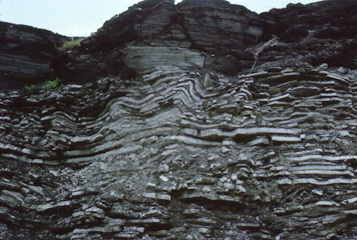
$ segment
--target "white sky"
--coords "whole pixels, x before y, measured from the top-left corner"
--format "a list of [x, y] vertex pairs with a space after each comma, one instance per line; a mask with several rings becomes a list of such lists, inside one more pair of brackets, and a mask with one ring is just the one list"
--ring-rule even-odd
[[[140, 0], [0, 0], [0, 21], [29, 25], [50, 30], [68, 36], [88, 36], [102, 26], [104, 22], [115, 15], [127, 10], [131, 6]], [[291, 3], [296, 3], [300, 2], [304, 4], [319, 1], [317, 0], [229, 0], [230, 3], [242, 5], [253, 11], [258, 13], [268, 11], [273, 8], [282, 8]], [[182, 1], [176, 0], [177, 3]]]

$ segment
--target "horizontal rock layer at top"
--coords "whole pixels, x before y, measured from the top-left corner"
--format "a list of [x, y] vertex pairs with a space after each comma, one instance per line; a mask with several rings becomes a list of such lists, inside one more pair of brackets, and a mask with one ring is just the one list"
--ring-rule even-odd
[[[259, 15], [242, 6], [234, 5], [222, 0], [203, 1], [195, 0], [187, 0], [175, 5], [174, 1], [156, 0], [146, 0], [132, 6], [125, 12], [115, 16], [104, 24], [94, 35], [86, 39], [72, 51], [59, 50], [54, 46], [60, 46], [66, 38], [46, 31], [12, 24], [2, 23], [1, 38], [3, 44], [0, 50], [1, 88], [21, 86], [53, 79], [59, 77], [68, 82], [89, 82], [105, 76], [120, 76], [124, 78], [135, 78], [146, 66], [132, 66], [131, 62], [127, 63], [128, 47], [149, 47], [184, 48], [201, 52], [205, 59], [202, 68], [211, 69], [230, 76], [278, 66], [289, 67], [314, 67], [324, 63], [337, 67], [342, 66], [355, 69], [357, 63], [355, 50], [357, 46], [355, 18], [354, 10], [357, 2], [348, 0], [338, 1], [329, 0], [307, 5], [291, 4], [283, 9], [275, 9]], [[158, 52], [159, 48], [145, 53], [140, 57], [147, 58], [148, 54]], [[166, 55], [170, 59], [176, 58], [164, 52], [157, 55]], [[184, 65], [185, 61], [181, 61], [178, 65]]]
[[145, 1], [135, 5], [126, 12], [117, 16], [106, 22], [102, 28], [91, 38], [87, 41], [83, 42], [83, 48], [87, 48], [97, 51], [101, 51], [131, 43], [141, 44], [153, 46], [180, 46], [191, 47], [202, 50], [212, 52], [220, 52], [243, 48], [258, 42], [262, 34], [261, 20], [257, 14], [252, 12], [241, 6], [236, 5], [232, 5], [226, 1], [221, 0], [207, 1], [184, 1], [176, 6], [173, 1]]
[[[315, 67], [323, 63], [327, 63], [334, 67], [344, 66], [352, 69], [356, 68], [356, 56], [355, 51], [357, 44], [356, 36], [352, 33], [356, 31], [354, 20], [355, 16], [351, 10], [357, 4], [353, 1], [323, 1], [319, 3], [305, 5], [291, 4], [286, 9], [274, 10], [258, 15], [242, 6], [234, 5], [222, 0], [207, 1], [187, 0], [176, 5], [171, 1], [144, 1], [133, 6], [123, 13], [112, 18], [95, 34], [82, 42], [81, 46], [74, 50], [75, 59], [69, 64], [67, 79], [74, 81], [88, 81], [96, 79], [100, 76], [117, 75], [135, 78], [136, 74], [140, 74], [143, 68], [148, 68], [145, 64], [133, 66], [127, 62], [128, 48], [135, 47], [146, 47], [147, 51], [141, 55], [136, 55], [136, 59], [163, 56], [173, 60], [176, 56], [170, 56], [170, 51], [160, 53], [160, 47], [193, 49], [201, 52], [205, 60], [202, 68], [211, 69], [230, 76], [274, 67]], [[185, 65], [187, 61], [178, 60], [178, 65]], [[83, 69], [92, 69], [90, 73], [83, 73]], [[168, 60], [167, 65], [175, 64]], [[336, 14], [333, 6], [339, 10]]]
[[41, 82], [46, 78], [51, 78], [54, 71], [53, 62], [60, 57], [60, 53], [55, 46], [60, 46], [67, 38], [49, 31], [22, 25], [0, 22], [0, 81], [1, 85], [0, 88], [16, 88]]
[[[357, 17], [355, 13], [356, 5], [356, 1], [350, 0], [343, 0], [339, 1], [329, 0], [304, 5], [300, 4], [289, 4], [286, 8], [280, 9], [274, 9], [268, 12], [259, 15], [265, 20], [265, 29], [263, 38], [267, 39], [272, 34], [276, 35], [282, 42], [286, 43], [286, 46], [277, 46], [275, 51], [262, 54], [270, 58], [275, 54], [277, 59], [289, 59], [299, 57], [304, 57], [308, 63], [315, 65], [324, 62], [334, 66], [343, 66], [355, 69], [357, 65], [356, 53], [357, 45], [357, 41], [356, 37], [357, 27], [356, 23]], [[263, 57], [262, 62], [267, 61]]]

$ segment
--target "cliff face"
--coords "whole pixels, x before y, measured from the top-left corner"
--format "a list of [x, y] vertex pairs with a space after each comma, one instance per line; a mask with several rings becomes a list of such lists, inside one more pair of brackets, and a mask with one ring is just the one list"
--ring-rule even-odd
[[[177, 5], [172, 1], [144, 1], [132, 7], [126, 12], [112, 18], [93, 36], [83, 41], [80, 47], [76, 49], [74, 53], [75, 59], [70, 65], [67, 77], [69, 81], [88, 81], [88, 78], [94, 79], [100, 76], [119, 75], [125, 78], [133, 77], [147, 70], [151, 71], [162, 66], [178, 65], [182, 67], [202, 68], [204, 63], [213, 68], [225, 70], [225, 63], [214, 62], [223, 58], [231, 58], [228, 53], [242, 50], [259, 42], [262, 35], [262, 21], [257, 14], [252, 12], [241, 6], [237, 6], [221, 0], [213, 1], [185, 1]], [[235, 56], [233, 62], [229, 62], [228, 73], [232, 74], [237, 73]], [[212, 54], [218, 54], [220, 57], [212, 57]], [[93, 69], [91, 73], [85, 70], [89, 68]], [[148, 69], [148, 65], [156, 65]], [[182, 58], [183, 54], [187, 57]]]
[[92, 37], [83, 43], [83, 48], [88, 48], [93, 51], [104, 51], [127, 44], [136, 45], [195, 48], [207, 52], [224, 52], [249, 46], [258, 42], [262, 34], [261, 20], [257, 14], [249, 11], [245, 7], [231, 4], [225, 1], [219, 0], [214, 0], [210, 1], [184, 1], [176, 6], [173, 1], [144, 1], [132, 7], [126, 12], [111, 19]]
[[[223, 0], [205, 1], [196, 1], [185, 1], [175, 6], [173, 1], [144, 1], [132, 7], [126, 12], [111, 19], [93, 36], [84, 41], [80, 47], [74, 52], [75, 59], [70, 65], [70, 70], [67, 75], [68, 81], [87, 81], [101, 76], [118, 75], [124, 78], [134, 77], [151, 63], [157, 67], [164, 65], [180, 65], [198, 67], [202, 69], [203, 65], [195, 60], [193, 65], [174, 54], [183, 51], [187, 53], [187, 57], [201, 55], [206, 69], [211, 69], [230, 76], [273, 67], [314, 67], [327, 62], [330, 66], [356, 68], [356, 17], [353, 10], [355, 6], [354, 1], [323, 1], [319, 3], [306, 5], [290, 5], [285, 9], [275, 10], [259, 15], [248, 10], [241, 6], [233, 5]], [[155, 62], [152, 56], [156, 56], [164, 62]], [[137, 64], [132, 65], [135, 60], [144, 59]], [[85, 69], [93, 69], [91, 74]]]
[[268, 49], [262, 55], [262, 62], [275, 61], [281, 63], [280, 59], [295, 59], [292, 61], [303, 61], [313, 66], [323, 63], [327, 63], [331, 66], [343, 66], [355, 69], [357, 61], [356, 60], [356, 37], [357, 27], [356, 25], [357, 17], [355, 13], [355, 5], [354, 1], [343, 0], [341, 1], [333, 1], [329, 0], [307, 5], [297, 4], [288, 5], [286, 9], [273, 10], [267, 13], [260, 14], [266, 21], [267, 24], [265, 29], [266, 39], [271, 34], [275, 34], [280, 40], [276, 46]]
[[138, 74], [164, 66], [178, 65], [182, 67], [189, 67], [210, 69], [230, 76], [273, 67], [315, 67], [325, 62], [333, 67], [343, 66], [352, 69], [356, 69], [356, 18], [354, 1], [348, 0], [337, 1], [331, 0], [306, 5], [290, 4], [284, 9], [274, 9], [269, 12], [258, 15], [241, 6], [231, 4], [222, 0], [212, 0], [208, 1], [188, 0], [175, 5], [173, 1], [159, 1], [147, 0], [134, 5], [125, 12], [112, 18], [96, 33], [82, 42], [80, 46], [69, 52], [64, 52], [58, 48], [67, 38], [42, 30], [12, 24], [2, 23], [1, 38], [2, 45], [0, 52], [1, 88], [21, 88], [27, 84], [37, 83], [58, 77], [68, 82], [88, 82], [107, 76], [119, 76], [123, 78], [135, 78]]
[[[291, 5], [286, 8], [258, 15], [240, 6], [234, 6], [224, 1], [187, 0], [175, 6], [172, 1], [146, 0], [132, 7], [126, 12], [111, 19], [94, 35], [56, 61], [64, 71], [63, 85], [52, 89], [0, 91], [0, 239], [343, 239], [348, 240], [357, 238], [356, 217], [357, 198], [356, 177], [357, 155], [357, 133], [356, 114], [357, 86], [354, 54], [356, 41], [354, 24], [348, 24], [356, 17], [350, 9], [356, 5], [355, 1], [325, 1], [308, 5]], [[339, 11], [332, 12], [333, 8], [345, 10], [344, 15]], [[307, 35], [301, 34], [307, 28]]]
[[2, 22], [0, 22], [0, 81], [1, 89], [16, 88], [22, 88], [26, 85], [36, 84], [39, 83], [45, 79], [53, 77], [54, 70], [52, 64], [56, 58], [60, 58], [60, 53], [55, 46], [60, 46], [67, 38], [53, 33], [46, 30], [37, 29], [32, 27]]

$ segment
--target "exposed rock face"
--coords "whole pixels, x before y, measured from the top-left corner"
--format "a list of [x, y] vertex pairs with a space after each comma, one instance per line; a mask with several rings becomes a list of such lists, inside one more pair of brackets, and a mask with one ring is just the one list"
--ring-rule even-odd
[[143, 75], [141, 81], [123, 82], [117, 78], [105, 78], [94, 84], [61, 86], [57, 91], [43, 91], [35, 95], [20, 96], [15, 93], [2, 93], [1, 132], [1, 220], [1, 239], [35, 239], [31, 234], [47, 239], [223, 239], [229, 237], [233, 239], [351, 239], [356, 237], [356, 160], [356, 110], [357, 86], [354, 75], [342, 75], [323, 70], [295, 71], [291, 69], [269, 71], [241, 76], [237, 79], [179, 70], [175, 68]]
[[[356, 69], [356, 52], [357, 46], [355, 16], [353, 9], [355, 9], [355, 1], [346, 0], [342, 1], [323, 1], [319, 3], [306, 5], [292, 4], [285, 9], [275, 10], [258, 15], [241, 6], [232, 5], [223, 0], [201, 1], [195, 0], [182, 2], [175, 6], [173, 1], [160, 1], [144, 1], [132, 7], [126, 12], [112, 18], [93, 36], [82, 42], [82, 46], [75, 51], [75, 59], [71, 64], [66, 78], [71, 81], [83, 82], [96, 79], [102, 76], [119, 75], [125, 78], [135, 78], [138, 73], [142, 72], [140, 68], [129, 68], [125, 60], [127, 55], [132, 55], [130, 51], [132, 46], [141, 47], [148, 47], [142, 56], [136, 55], [138, 59], [153, 55], [159, 51], [153, 47], [168, 47], [193, 49], [201, 51], [205, 61], [205, 67], [232, 76], [236, 75], [241, 72], [248, 73], [253, 70], [262, 70], [273, 67], [315, 67], [325, 62], [333, 66], [342, 66]], [[161, 54], [168, 57], [166, 65], [175, 65], [175, 56], [170, 56], [165, 49]], [[92, 69], [91, 73], [85, 69]], [[149, 53], [151, 47], [153, 52]]]
[[[93, 36], [88, 38], [72, 53], [59, 53], [53, 45], [61, 41], [61, 37], [42, 31], [35, 36], [41, 36], [40, 45], [21, 47], [20, 53], [7, 48], [6, 52], [12, 51], [11, 57], [5, 54], [2, 67], [8, 71], [3, 76], [13, 69], [9, 77], [4, 77], [3, 82], [11, 82], [13, 86], [18, 86], [19, 79], [23, 82], [40, 81], [48, 80], [48, 74], [52, 73], [51, 77], [59, 76], [70, 82], [83, 82], [94, 81], [100, 77], [111, 76], [120, 76], [124, 78], [135, 78], [144, 69], [129, 67], [126, 61], [128, 55], [136, 54], [137, 58], [158, 53], [159, 49], [153, 49], [152, 53], [146, 48], [142, 56], [137, 55], [137, 49], [132, 47], [173, 47], [169, 52], [177, 52], [177, 48], [200, 50], [205, 60], [204, 67], [232, 76], [242, 73], [274, 67], [315, 67], [323, 63], [327, 63], [331, 66], [342, 66], [350, 68], [356, 68], [356, 52], [357, 46], [356, 33], [355, 1], [348, 0], [338, 1], [324, 1], [314, 4], [305, 5], [291, 4], [285, 9], [275, 10], [259, 15], [248, 10], [242, 6], [232, 5], [222, 0], [201, 1], [195, 0], [186, 0], [175, 6], [174, 1], [160, 0], [146, 0], [135, 5], [122, 14], [115, 16], [110, 20]], [[15, 61], [16, 57], [20, 62], [21, 68], [16, 71], [9, 65], [8, 57]], [[176, 55], [170, 56], [166, 50], [159, 54], [167, 56], [167, 65], [173, 65]], [[4, 31], [3, 37], [5, 42], [9, 42]], [[24, 38], [28, 42], [33, 41], [33, 37]], [[32, 27], [22, 33], [35, 31]], [[27, 53], [23, 57], [24, 47]]]
[[[82, 42], [81, 46], [75, 52], [76, 59], [71, 65], [67, 78], [72, 81], [88, 81], [88, 78], [95, 79], [100, 76], [115, 75], [120, 75], [125, 78], [134, 77], [142, 71], [142, 67], [132, 69], [125, 60], [126, 56], [135, 54], [137, 59], [145, 58], [145, 56], [160, 55], [162, 62], [169, 66], [178, 64], [175, 52], [180, 51], [186, 52], [190, 49], [200, 50], [204, 60], [213, 53], [225, 55], [229, 52], [236, 52], [258, 43], [262, 35], [262, 21], [257, 14], [252, 12], [241, 6], [233, 5], [223, 0], [205, 1], [184, 1], [176, 6], [173, 1], [160, 1], [144, 1], [131, 7], [128, 11], [112, 18], [93, 36]], [[146, 47], [141, 56], [136, 54], [138, 49], [133, 47]], [[226, 72], [236, 73], [238, 69], [234, 67]], [[215, 62], [217, 70], [222, 69], [222, 64]], [[91, 74], [87, 71], [83, 74], [82, 69], [93, 69]], [[91, 58], [81, 58], [80, 56], [87, 56], [90, 52]], [[100, 66], [99, 62], [107, 63]], [[155, 47], [161, 47], [162, 53], [158, 53], [161, 49]], [[173, 51], [173, 57], [168, 53]], [[237, 62], [234, 58], [232, 65]], [[163, 65], [159, 63], [158, 68]], [[144, 68], [148, 67], [143, 63]]]
[[221, 53], [240, 50], [259, 42], [262, 35], [262, 22], [258, 15], [248, 10], [244, 6], [232, 5], [226, 1], [214, 0], [216, 1], [194, 1], [185, 1], [178, 5], [179, 10], [183, 15], [185, 28], [188, 35], [191, 40], [194, 47], [215, 53]]
[[289, 4], [286, 9], [272, 10], [269, 12], [260, 15], [266, 20], [265, 39], [271, 34], [277, 35], [280, 41], [263, 52], [261, 56], [261, 62], [271, 61], [275, 61], [281, 64], [288, 59], [294, 59], [295, 62], [302, 61], [312, 65], [316, 66], [322, 63], [327, 63], [331, 66], [343, 66], [353, 68], [357, 68], [357, 41], [356, 37], [357, 27], [356, 23], [357, 17], [355, 13], [356, 5], [355, 1], [345, 0], [338, 1], [328, 0], [317, 3], [305, 5], [299, 4]]
[[55, 59], [59, 57], [60, 53], [55, 47], [56, 45], [60, 46], [66, 38], [46, 30], [37, 29], [32, 27], [2, 22], [0, 22], [0, 84], [2, 89], [23, 87], [27, 85], [38, 83], [52, 76], [54, 71], [54, 66], [51, 66]]
[[[322, 45], [309, 52], [301, 47], [305, 41], [313, 43], [318, 39], [316, 35], [287, 40], [290, 23], [298, 16], [311, 22], [310, 14], [300, 9], [321, 9], [321, 19], [311, 28], [317, 30], [334, 19], [327, 5], [330, 1], [305, 6], [293, 5], [284, 10], [274, 10], [260, 16], [238, 6], [232, 6], [224, 1], [185, 1], [175, 7], [173, 1], [148, 0], [137, 4], [121, 15], [114, 17], [95, 35], [85, 41], [71, 53], [66, 76], [68, 81], [77, 81], [50, 90], [18, 91], [0, 91], [0, 239], [301, 239], [341, 239], [348, 240], [357, 238], [357, 179], [356, 175], [357, 157], [357, 72], [353, 64], [345, 65], [345, 61], [334, 61], [335, 67], [324, 64], [316, 67], [309, 56], [317, 56], [317, 51], [329, 51], [330, 45]], [[218, 45], [218, 20], [228, 28], [241, 20], [243, 28], [229, 30], [236, 38], [227, 37]], [[326, 44], [355, 44], [355, 36], [347, 34], [338, 38], [318, 38]], [[356, 5], [349, 1], [340, 1], [336, 6], [346, 10]], [[204, 39], [205, 26], [213, 27], [212, 38]], [[275, 24], [284, 26], [277, 32], [271, 27]], [[195, 12], [201, 13], [200, 17], [194, 22]], [[255, 46], [255, 35], [261, 41]], [[345, 55], [350, 60], [354, 55]], [[294, 48], [298, 52], [292, 57]], [[355, 26], [345, 26], [353, 30]]]
[[98, 31], [94, 36], [83, 43], [83, 48], [87, 48], [93, 51], [103, 51], [131, 43], [137, 45], [185, 47], [189, 47], [212, 52], [230, 51], [253, 45], [259, 41], [262, 34], [262, 27], [261, 20], [257, 14], [252, 12], [241, 6], [232, 5], [226, 1], [221, 0], [203, 1], [185, 1], [175, 6], [174, 1], [160, 0], [162, 1], [144, 1], [131, 7], [128, 11], [123, 14], [116, 16], [104, 24], [103, 28]]

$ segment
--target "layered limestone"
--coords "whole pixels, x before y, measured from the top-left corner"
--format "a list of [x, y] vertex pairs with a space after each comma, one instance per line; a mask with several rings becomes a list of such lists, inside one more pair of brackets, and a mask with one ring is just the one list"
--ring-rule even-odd
[[[5, 239], [20, 238], [33, 239], [32, 234], [47, 239], [221, 239], [227, 238], [264, 239], [351, 239], [356, 237], [356, 149], [356, 106], [355, 75], [313, 69], [307, 70], [282, 69], [245, 75], [234, 78], [201, 72], [181, 70], [177, 67], [144, 74], [140, 80], [123, 81], [118, 78], [104, 78], [95, 83], [80, 85], [65, 85], [53, 90], [42, 90], [36, 94], [21, 95], [17, 92], [2, 92], [1, 131], [0, 152], [1, 160], [1, 237]], [[214, 88], [205, 83], [215, 75]]]
[[[342, 66], [354, 69], [356, 65], [356, 30], [354, 9], [356, 1], [348, 0], [337, 1], [328, 0], [306, 5], [290, 4], [285, 9], [275, 9], [258, 15], [242, 6], [235, 5], [223, 0], [200, 1], [196, 0], [187, 0], [175, 5], [174, 1], [160, 0], [146, 0], [132, 6], [125, 12], [117, 15], [108, 21], [95, 33], [83, 41], [71, 51], [59, 48], [68, 38], [54, 34], [48, 31], [1, 22], [0, 41], [4, 43], [0, 50], [0, 68], [2, 75], [0, 79], [0, 88], [19, 88], [59, 77], [65, 81], [83, 83], [108, 76], [119, 76], [123, 78], [134, 78], [142, 72], [127, 63], [129, 49], [136, 47], [148, 48], [147, 54], [168, 55], [170, 51], [160, 52], [160, 48], [180, 48], [184, 51], [199, 51], [204, 57], [204, 67], [230, 76], [277, 67], [316, 67], [324, 63], [337, 67]], [[166, 56], [173, 60], [176, 55]]]
[[[339, 239], [348, 240], [357, 238], [357, 179], [356, 175], [357, 157], [357, 74], [354, 63], [355, 36], [343, 31], [335, 39], [328, 35], [330, 27], [353, 30], [356, 26], [346, 24], [354, 18], [350, 10], [356, 1], [327, 1], [306, 5], [290, 5], [286, 8], [259, 15], [224, 1], [187, 0], [175, 6], [174, 1], [147, 0], [133, 6], [126, 12], [112, 18], [98, 32], [54, 61], [54, 72], [63, 69], [61, 85], [0, 91], [0, 239], [260, 239]], [[294, 29], [301, 30], [311, 26], [309, 34], [287, 38]], [[7, 67], [0, 60], [0, 70]], [[35, 60], [28, 61], [34, 69]], [[346, 11], [331, 11], [334, 7]]]
[[[74, 52], [75, 59], [70, 64], [66, 77], [68, 81], [83, 82], [109, 75], [118, 75], [124, 78], [134, 78], [142, 72], [142, 67], [146, 68], [164, 63], [169, 66], [176, 65], [190, 69], [205, 67], [219, 69], [228, 73], [236, 73], [236, 60], [232, 53], [237, 53], [260, 42], [263, 34], [263, 21], [258, 14], [250, 11], [243, 6], [233, 5], [224, 0], [204, 1], [184, 1], [176, 5], [171, 1], [150, 1], [141, 2], [131, 7], [122, 14], [115, 16], [104, 24], [102, 28], [92, 36], [83, 41], [80, 46]], [[226, 59], [228, 54], [228, 65], [218, 61]], [[138, 59], [140, 66], [132, 63]], [[202, 56], [196, 56], [192, 59], [192, 54]], [[91, 69], [89, 73], [83, 69]]]
[[13, 88], [21, 88], [27, 85], [35, 84], [45, 80], [46, 78], [50, 78], [55, 71], [56, 67], [56, 59], [60, 58], [60, 53], [55, 46], [61, 46], [68, 38], [51, 32], [46, 30], [38, 29], [31, 27], [22, 25], [18, 25], [4, 22], [0, 22], [0, 85], [0, 89]]

